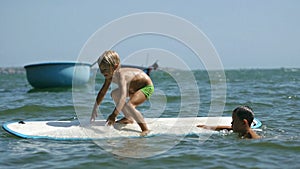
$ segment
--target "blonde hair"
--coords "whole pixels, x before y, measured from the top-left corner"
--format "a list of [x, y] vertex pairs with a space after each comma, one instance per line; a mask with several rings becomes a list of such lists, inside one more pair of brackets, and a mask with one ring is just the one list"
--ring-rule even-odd
[[108, 51], [106, 51], [99, 57], [98, 62], [99, 66], [101, 64], [107, 64], [114, 67], [115, 66], [120, 64], [120, 59], [118, 53], [114, 51], [110, 50]]

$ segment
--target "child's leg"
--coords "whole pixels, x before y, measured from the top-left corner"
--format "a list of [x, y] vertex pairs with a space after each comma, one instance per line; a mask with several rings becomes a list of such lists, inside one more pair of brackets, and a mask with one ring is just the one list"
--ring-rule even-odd
[[[145, 124], [145, 123], [144, 119], [142, 115], [136, 108], [139, 105], [143, 103], [146, 99], [145, 95], [142, 92], [138, 91], [130, 97], [130, 100], [126, 103], [125, 104], [122, 110], [125, 116], [126, 117], [122, 119], [121, 118], [120, 123], [132, 123], [134, 119], [137, 123], [141, 123]], [[147, 127], [140, 126], [143, 131], [144, 127], [146, 129]]]
[[[131, 114], [126, 106], [127, 103], [126, 102], [124, 106], [121, 111], [120, 109], [119, 112], [122, 111], [125, 117], [117, 121], [117, 123], [127, 124], [131, 124], [135, 121], [134, 120]], [[113, 99], [116, 104], [119, 100], [120, 95], [119, 91], [120, 92], [118, 88], [116, 89], [111, 92], [111, 96]]]
[[123, 109], [124, 110], [129, 114], [130, 114], [133, 119], [137, 122], [142, 131], [141, 134], [141, 136], [145, 136], [150, 132], [144, 119], [141, 113], [136, 109], [134, 105], [133, 105], [129, 102], [128, 104], [127, 102]]
[[142, 131], [141, 135], [147, 135], [149, 131], [145, 121], [142, 115], [136, 108], [137, 106], [141, 104], [148, 99], [146, 97], [144, 94], [144, 93], [139, 90], [137, 92], [130, 96], [130, 99], [128, 103], [126, 103], [125, 108], [126, 109], [130, 112], [135, 121], [137, 122], [140, 127]]
[[[123, 108], [122, 107], [122, 111], [124, 114], [126, 119], [121, 119], [126, 123], [132, 123], [130, 122], [134, 119], [137, 122], [140, 127], [142, 131], [141, 135], [144, 136], [145, 134], [146, 136], [149, 131], [147, 126], [142, 115], [136, 108], [137, 106], [141, 104], [148, 99], [146, 97], [140, 90], [130, 96], [130, 99], [127, 104], [126, 102]], [[119, 89], [115, 89], [112, 93], [111, 95], [115, 102], [119, 101], [118, 100], [119, 93]], [[121, 121], [120, 121], [121, 123], [123, 122]]]

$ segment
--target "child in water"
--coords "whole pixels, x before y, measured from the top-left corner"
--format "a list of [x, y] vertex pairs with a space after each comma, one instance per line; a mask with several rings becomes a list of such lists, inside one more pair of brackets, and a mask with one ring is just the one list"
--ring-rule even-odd
[[[91, 117], [91, 122], [96, 120], [97, 115], [97, 111], [98, 107], [102, 101], [109, 87], [112, 82], [117, 84], [119, 87], [111, 92], [111, 96], [115, 103], [115, 108], [107, 119], [107, 124], [112, 125], [114, 124], [119, 113], [122, 111], [125, 117], [117, 121], [117, 123], [126, 124], [132, 124], [135, 120], [140, 127], [142, 131], [140, 136], [146, 136], [150, 131], [147, 126], [142, 115], [136, 108], [150, 97], [154, 91], [154, 87], [152, 81], [148, 75], [141, 70], [136, 68], [121, 68], [119, 55], [115, 51], [106, 51], [98, 58], [98, 63], [101, 73], [105, 77], [105, 81], [97, 96], [96, 100]], [[126, 97], [129, 97], [129, 99], [126, 103]]]
[[240, 106], [233, 110], [232, 115], [232, 119], [231, 126], [211, 126], [199, 125], [196, 127], [202, 127], [206, 129], [221, 130], [225, 129], [229, 130], [233, 130], [233, 132], [237, 132], [238, 133], [240, 137], [244, 138], [253, 139], [257, 139], [261, 137], [255, 133], [256, 132], [251, 129], [251, 123], [253, 122], [254, 116], [253, 110], [250, 107], [246, 106]]

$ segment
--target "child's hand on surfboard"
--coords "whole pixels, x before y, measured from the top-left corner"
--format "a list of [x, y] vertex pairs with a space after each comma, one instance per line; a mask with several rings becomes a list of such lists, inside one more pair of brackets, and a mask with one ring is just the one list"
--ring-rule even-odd
[[96, 118], [98, 115], [97, 109], [94, 109], [91, 116], [90, 121], [93, 122], [94, 122]]
[[107, 118], [106, 125], [110, 126], [114, 124], [116, 120], [116, 116], [113, 114], [112, 114]]

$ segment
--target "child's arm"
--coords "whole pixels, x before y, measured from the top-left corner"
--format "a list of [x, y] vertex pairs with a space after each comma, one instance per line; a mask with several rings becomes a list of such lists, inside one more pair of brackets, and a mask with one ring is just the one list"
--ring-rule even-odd
[[232, 130], [232, 127], [230, 126], [211, 126], [201, 125], [197, 125], [197, 127], [200, 127], [206, 129], [219, 131], [220, 130], [227, 129], [228, 130]]
[[256, 132], [251, 129], [248, 131], [248, 132], [250, 136], [250, 138], [254, 139], [258, 139], [261, 138]]
[[252, 130], [248, 123], [248, 122], [245, 118], [244, 120], [246, 127], [247, 133], [247, 137], [245, 138], [253, 139], [257, 139], [262, 138], [253, 130]]
[[127, 83], [124, 76], [125, 75], [119, 74], [117, 75], [119, 79], [118, 80], [118, 84], [120, 91], [119, 98], [118, 96], [119, 100], [116, 102], [116, 106], [114, 110], [108, 118], [107, 120], [107, 124], [110, 125], [114, 124], [117, 116], [118, 116], [119, 112], [122, 111], [122, 110], [124, 106], [126, 101], [127, 89]]
[[98, 93], [93, 109], [93, 110], [90, 121], [95, 121], [96, 118], [98, 113], [97, 114], [98, 110], [97, 112], [98, 106], [102, 101], [105, 95], [108, 90], [109, 87], [111, 83], [111, 79], [105, 79], [105, 81], [102, 87]]

